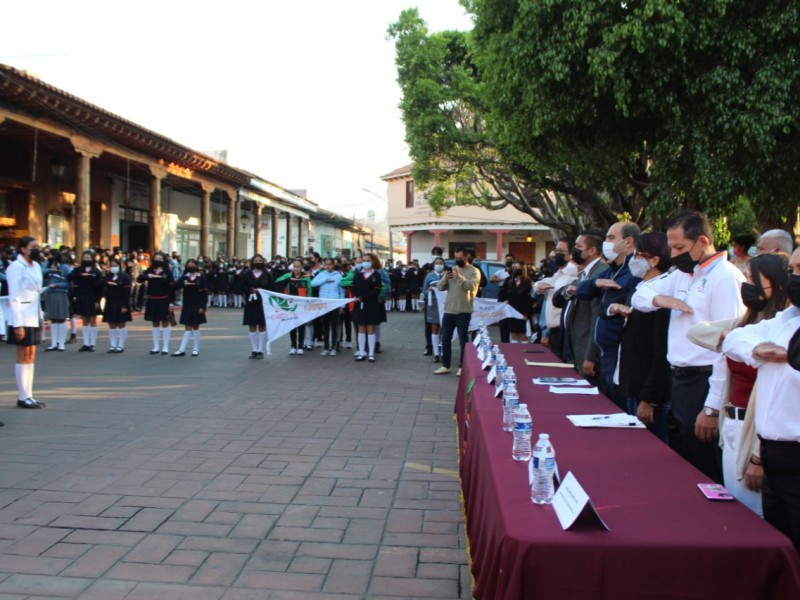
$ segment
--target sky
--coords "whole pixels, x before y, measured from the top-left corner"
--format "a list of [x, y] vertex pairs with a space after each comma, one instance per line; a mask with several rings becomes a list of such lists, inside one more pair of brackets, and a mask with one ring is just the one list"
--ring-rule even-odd
[[385, 211], [386, 185], [379, 177], [410, 162], [398, 105], [401, 95], [396, 80], [393, 40], [386, 40], [386, 30], [403, 9], [416, 6], [431, 31], [471, 28], [471, 21], [457, 0], [226, 0], [222, 2], [172, 0], [125, 2], [27, 0], [4, 12], [0, 49], [0, 62], [28, 72], [50, 84], [198, 151], [228, 150], [228, 163], [252, 172], [289, 190], [305, 189], [309, 199], [330, 210], [362, 218], [372, 209], [380, 217]]

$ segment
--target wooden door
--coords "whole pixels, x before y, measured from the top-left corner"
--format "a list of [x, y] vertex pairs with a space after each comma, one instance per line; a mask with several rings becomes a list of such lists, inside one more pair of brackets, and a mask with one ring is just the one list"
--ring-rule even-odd
[[529, 264], [535, 264], [536, 248], [536, 242], [509, 242], [509, 246], [508, 253], [512, 254], [515, 258], [515, 260]]

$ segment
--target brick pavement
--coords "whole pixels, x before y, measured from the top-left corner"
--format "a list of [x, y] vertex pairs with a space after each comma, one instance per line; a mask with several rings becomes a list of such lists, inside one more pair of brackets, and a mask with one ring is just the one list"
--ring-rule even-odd
[[[375, 364], [353, 362], [352, 351], [325, 358], [316, 351], [301, 357], [288, 356], [288, 336], [276, 342], [271, 356], [262, 361], [247, 360], [249, 342], [237, 309], [211, 309], [198, 358], [150, 356], [151, 335], [139, 318], [133, 323], [125, 354], [106, 355], [107, 334], [102, 324], [96, 354], [78, 353], [74, 344], [64, 353], [40, 353], [36, 367], [35, 396], [50, 405], [40, 412], [14, 409], [13, 347], [0, 347], [0, 417], [7, 425], [0, 430], [0, 598], [171, 599], [243, 599], [470, 598], [470, 581], [460, 500], [452, 406], [457, 383], [454, 375], [433, 377], [430, 359], [423, 356], [422, 318], [417, 314], [392, 314], [383, 329], [383, 351]], [[171, 349], [176, 351], [181, 333], [175, 328]]]

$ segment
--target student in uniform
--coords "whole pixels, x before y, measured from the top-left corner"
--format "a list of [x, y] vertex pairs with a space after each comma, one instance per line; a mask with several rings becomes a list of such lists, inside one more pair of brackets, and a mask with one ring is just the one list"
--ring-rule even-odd
[[380, 271], [380, 261], [376, 255], [367, 254], [363, 257], [366, 259], [365, 266], [355, 274], [352, 285], [355, 302], [354, 321], [358, 329], [358, 350], [355, 360], [362, 363], [365, 359], [372, 363], [375, 362], [376, 337], [375, 330], [381, 323], [385, 313], [381, 305], [380, 298], [384, 286]]
[[44, 272], [45, 319], [51, 322], [51, 344], [44, 352], [59, 351], [64, 352], [67, 336], [67, 321], [70, 316], [70, 303], [69, 299], [70, 285], [68, 278], [70, 269], [63, 261], [61, 253], [56, 250], [52, 250], [48, 268]]
[[422, 283], [418, 263], [412, 262], [408, 267], [406, 275], [407, 288], [412, 312], [419, 312], [419, 300]]
[[261, 294], [256, 290], [261, 289], [275, 292], [275, 282], [266, 267], [266, 262], [262, 254], [255, 254], [250, 262], [252, 268], [244, 274], [243, 291], [245, 298], [243, 325], [248, 326], [252, 350], [249, 359], [263, 359], [266, 342], [266, 325]]
[[[354, 303], [352, 302], [343, 307], [340, 319], [340, 327], [341, 333], [339, 342], [344, 344], [347, 349], [352, 349], [352, 312], [354, 308]], [[340, 282], [345, 298], [352, 298], [352, 278], [354, 274], [349, 259], [343, 258], [341, 265], [342, 280]]]
[[130, 303], [131, 299], [131, 278], [125, 271], [123, 262], [119, 259], [111, 258], [109, 270], [104, 279], [104, 293], [105, 303], [103, 311], [103, 321], [109, 325], [109, 338], [110, 348], [107, 353], [120, 353], [124, 352], [127, 335], [127, 323], [132, 320]]
[[214, 286], [217, 297], [217, 306], [227, 308], [228, 306], [229, 280], [229, 275], [227, 267], [225, 264], [220, 264], [215, 274], [215, 282]]
[[[343, 289], [339, 286], [343, 275], [334, 269], [333, 259], [326, 257], [323, 261], [323, 270], [319, 271], [312, 281], [312, 287], [319, 289], [319, 298], [339, 299], [344, 297]], [[322, 356], [335, 356], [338, 330], [338, 324], [340, 308], [327, 313], [322, 316], [322, 328], [324, 347]]]
[[78, 352], [94, 352], [97, 338], [97, 316], [100, 311], [100, 300], [102, 295], [103, 281], [103, 276], [96, 264], [91, 253], [87, 251], [81, 255], [81, 264], [73, 269], [67, 278], [71, 281], [74, 301], [74, 313], [81, 318], [82, 324], [83, 344]]
[[[310, 265], [304, 265], [301, 259], [297, 258], [293, 262], [291, 271], [279, 277], [275, 282], [279, 287], [283, 286], [282, 293], [295, 296], [304, 297], [311, 297], [311, 289]], [[290, 342], [291, 344], [290, 355], [304, 355], [304, 350], [310, 348], [304, 344], [305, 339], [306, 325], [300, 325], [290, 331]]]
[[41, 341], [40, 298], [43, 283], [41, 268], [39, 263], [40, 253], [37, 239], [27, 236], [21, 239], [18, 246], [19, 252], [17, 259], [10, 263], [5, 272], [8, 288], [8, 313], [5, 317], [8, 323], [7, 336], [7, 344], [16, 345], [16, 355], [15, 374], [19, 393], [16, 407], [30, 409], [42, 409], [46, 404], [33, 398], [33, 383], [36, 345]]
[[175, 302], [175, 288], [173, 276], [166, 262], [166, 255], [161, 252], [156, 252], [153, 256], [149, 267], [140, 274], [138, 282], [147, 284], [145, 314], [143, 319], [152, 323], [153, 350], [149, 351], [151, 355], [159, 354], [159, 341], [161, 341], [160, 355], [169, 355], [169, 343], [171, 334], [170, 321], [171, 304]]
[[244, 278], [246, 271], [238, 261], [232, 273], [231, 280], [231, 292], [233, 304], [235, 308], [242, 308], [243, 304]]
[[193, 337], [193, 348], [191, 356], [195, 357], [199, 355], [200, 325], [207, 323], [206, 310], [208, 299], [208, 286], [204, 275], [200, 272], [197, 262], [193, 259], [189, 259], [186, 263], [184, 272], [176, 283], [176, 289], [183, 289], [183, 302], [181, 308], [179, 323], [186, 326], [179, 349], [171, 356], [176, 357], [184, 357], [189, 338]]
[[445, 271], [445, 264], [444, 260], [440, 255], [434, 258], [432, 270], [426, 277], [423, 287], [424, 293], [424, 305], [425, 319], [426, 323], [430, 325], [431, 331], [431, 339], [433, 355], [433, 362], [438, 364], [441, 360], [440, 349], [440, 341], [439, 337], [441, 324], [436, 291], [438, 283], [444, 275]]

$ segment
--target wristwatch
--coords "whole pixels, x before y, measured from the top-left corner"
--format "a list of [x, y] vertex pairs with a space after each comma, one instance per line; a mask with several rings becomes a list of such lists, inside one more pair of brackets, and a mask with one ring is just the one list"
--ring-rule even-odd
[[706, 416], [715, 417], [719, 415], [719, 411], [716, 410], [710, 407], [705, 406], [707, 407], [704, 407], [703, 412]]

